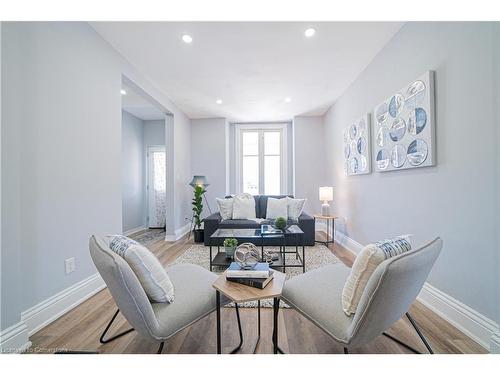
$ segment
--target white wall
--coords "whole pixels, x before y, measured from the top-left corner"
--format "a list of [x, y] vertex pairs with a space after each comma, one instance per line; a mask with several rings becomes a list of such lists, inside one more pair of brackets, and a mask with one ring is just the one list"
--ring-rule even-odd
[[[191, 161], [191, 170], [193, 175], [206, 175], [210, 185], [207, 189], [206, 196], [213, 213], [219, 210], [215, 198], [222, 198], [227, 194], [226, 183], [229, 177], [227, 168], [226, 151], [228, 137], [226, 133], [227, 129], [227, 121], [223, 118], [213, 118], [211, 119], [199, 119], [191, 120], [192, 129], [191, 138], [191, 148], [192, 152]], [[204, 207], [203, 215], [209, 216], [208, 208]]]
[[142, 120], [125, 111], [122, 111], [122, 227], [123, 233], [146, 225], [145, 219], [146, 215], [145, 194], [145, 178], [144, 173], [145, 169], [144, 160], [145, 153], [144, 149], [145, 141], [143, 122]]
[[[188, 185], [190, 172], [190, 120], [170, 102], [168, 98], [130, 65], [85, 22], [45, 22], [41, 23], [2, 23], [2, 192], [2, 329], [20, 320], [20, 313], [60, 291], [94, 274], [96, 270], [88, 254], [88, 239], [91, 234], [120, 232], [122, 228], [121, 183], [121, 99], [120, 90], [124, 74], [173, 114], [173, 131], [168, 141], [173, 144], [175, 185], [170, 203], [173, 208], [174, 230], [183, 226], [183, 216], [190, 213]], [[64, 259], [75, 256], [77, 270], [67, 276], [64, 272]]]
[[[327, 185], [329, 181], [329, 175], [326, 163], [325, 156], [324, 125], [322, 117], [295, 117], [293, 122], [294, 134], [294, 153], [295, 175], [295, 190], [294, 195], [298, 198], [308, 198], [304, 210], [311, 215], [321, 212], [321, 206], [322, 202], [319, 201], [319, 187]], [[332, 205], [331, 211], [335, 212], [335, 207]]]
[[[498, 128], [494, 105], [495, 91], [493, 56], [499, 45], [493, 46], [495, 27], [490, 23], [426, 23], [407, 23], [385, 47], [352, 85], [336, 102], [325, 116], [325, 134], [330, 182], [335, 188], [334, 209], [347, 220], [343, 229], [347, 235], [362, 244], [404, 233], [415, 233], [417, 245], [440, 235], [444, 241], [444, 248], [428, 280], [432, 285], [494, 320], [500, 321], [497, 257], [498, 253], [498, 217], [495, 211], [498, 206], [498, 191], [496, 187], [500, 167], [497, 153], [498, 137], [493, 136]], [[436, 81], [437, 167], [346, 177], [343, 172], [342, 131], [349, 122], [370, 111], [383, 100], [427, 70], [435, 70]]]

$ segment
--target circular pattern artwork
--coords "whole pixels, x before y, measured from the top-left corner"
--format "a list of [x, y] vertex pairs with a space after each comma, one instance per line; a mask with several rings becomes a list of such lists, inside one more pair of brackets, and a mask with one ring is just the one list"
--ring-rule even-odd
[[389, 165], [390, 160], [390, 156], [386, 149], [381, 149], [377, 154], [376, 159], [377, 165], [380, 170], [386, 170]]
[[418, 107], [411, 111], [408, 118], [408, 132], [413, 135], [416, 135], [422, 132], [425, 127], [427, 123], [427, 115], [426, 111], [422, 108]]
[[366, 150], [367, 143], [365, 138], [361, 137], [359, 137], [357, 143], [357, 152], [362, 155]]
[[391, 98], [389, 105], [389, 114], [394, 118], [396, 118], [401, 112], [403, 108], [405, 100], [403, 96], [404, 95], [402, 95], [398, 93]]
[[352, 140], [356, 138], [357, 134], [358, 133], [357, 128], [355, 124], [352, 124], [349, 129], [349, 131], [350, 139]]
[[376, 141], [378, 146], [380, 147], [384, 147], [387, 141], [386, 139], [387, 137], [387, 132], [388, 132], [386, 127], [380, 127], [378, 131], [377, 130]]
[[406, 150], [404, 146], [400, 144], [397, 144], [392, 148], [391, 153], [391, 162], [392, 166], [396, 168], [400, 168], [403, 166], [406, 159]]
[[350, 172], [353, 174], [355, 174], [359, 172], [359, 163], [357, 158], [355, 157], [354, 157], [350, 159]]
[[426, 160], [428, 153], [428, 148], [427, 144], [424, 140], [420, 139], [415, 139], [417, 140], [412, 141], [408, 147], [407, 153], [407, 157], [409, 162], [412, 166], [417, 166], [421, 164]]
[[387, 103], [383, 103], [377, 108], [376, 113], [376, 119], [378, 124], [381, 125], [387, 120], [388, 116], [389, 107]]
[[425, 84], [422, 80], [417, 80], [411, 84], [408, 88], [406, 92], [405, 99], [405, 104], [409, 110], [413, 110], [418, 106], [422, 105], [425, 98], [426, 88]]
[[345, 162], [344, 167], [346, 175], [351, 175], [369, 173], [370, 171], [370, 129], [369, 116], [367, 115], [348, 125], [344, 131], [344, 158]]
[[389, 132], [389, 135], [392, 141], [397, 142], [401, 140], [404, 136], [406, 132], [406, 124], [404, 120], [400, 118], [396, 118], [393, 122], [391, 128]]
[[[435, 154], [434, 142], [435, 134], [434, 111], [434, 73], [429, 71], [393, 93], [385, 101], [374, 107], [373, 112], [375, 118], [373, 126], [374, 138], [373, 144], [367, 137], [367, 148], [374, 147], [373, 154], [375, 170], [381, 172], [429, 166], [435, 165]], [[363, 149], [362, 141], [359, 141], [354, 155], [359, 155], [359, 150]], [[358, 163], [362, 166], [361, 160], [358, 156]], [[351, 157], [354, 152], [351, 147]]]
[[351, 149], [349, 144], [347, 142], [344, 146], [344, 155], [345, 159], [348, 159], [350, 155], [350, 149]]

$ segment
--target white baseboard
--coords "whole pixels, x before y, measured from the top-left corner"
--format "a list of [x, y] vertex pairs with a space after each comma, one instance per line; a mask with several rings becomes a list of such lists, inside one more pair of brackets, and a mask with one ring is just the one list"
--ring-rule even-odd
[[95, 294], [105, 288], [105, 283], [99, 274], [95, 274], [83, 280], [64, 290], [21, 313], [21, 322], [27, 326], [29, 337], [58, 318]]
[[130, 236], [147, 229], [145, 226], [141, 226], [129, 230], [123, 233], [123, 235], [128, 236]]
[[417, 299], [420, 302], [478, 343], [487, 349], [490, 349], [490, 345], [494, 335], [498, 331], [499, 327], [497, 323], [481, 314], [465, 304], [457, 300], [427, 283], [425, 283], [423, 288]]
[[500, 330], [497, 330], [493, 336], [491, 337], [490, 344], [490, 353], [499, 354], [500, 354]]
[[29, 334], [27, 326], [23, 322], [19, 322], [11, 326], [0, 332], [0, 353], [20, 353], [28, 349], [31, 345], [31, 341], [29, 341]]
[[[494, 353], [500, 353], [500, 329], [499, 324], [476, 311], [469, 306], [459, 301], [436, 288], [428, 283], [425, 283], [423, 289], [416, 299], [435, 313], [482, 346]], [[343, 233], [336, 231], [335, 238], [338, 243], [356, 254], [360, 252], [363, 246]]]
[[174, 235], [169, 235], [168, 233], [165, 237], [165, 241], [172, 242], [176, 241], [180, 239], [188, 233], [190, 233], [189, 232], [191, 228], [191, 223], [189, 223], [176, 230]]

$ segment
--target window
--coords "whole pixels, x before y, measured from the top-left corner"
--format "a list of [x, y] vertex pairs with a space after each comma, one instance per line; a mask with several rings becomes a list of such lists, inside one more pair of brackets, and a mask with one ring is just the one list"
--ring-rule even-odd
[[238, 163], [237, 168], [237, 191], [247, 193], [254, 195], [262, 194], [269, 195], [278, 195], [286, 192], [286, 157], [285, 147], [286, 133], [286, 124], [280, 125], [273, 124], [268, 127], [262, 128], [262, 125], [237, 125], [236, 130], [237, 159]]

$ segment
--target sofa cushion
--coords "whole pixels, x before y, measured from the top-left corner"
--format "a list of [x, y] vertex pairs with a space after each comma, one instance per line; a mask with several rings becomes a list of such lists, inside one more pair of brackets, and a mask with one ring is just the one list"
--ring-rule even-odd
[[[256, 217], [262, 218], [266, 218], [267, 212], [267, 204], [268, 198], [274, 198], [278, 199], [283, 198], [288, 196], [286, 195], [261, 195], [258, 200], [259, 210], [258, 208], [259, 216]], [[291, 195], [287, 195], [292, 198], [294, 197]]]
[[252, 195], [244, 193], [237, 195], [233, 198], [233, 210], [232, 219], [251, 219], [256, 218], [255, 201]]
[[259, 229], [262, 224], [268, 224], [269, 222], [270, 221], [262, 220], [237, 219], [230, 219], [228, 220], [222, 220], [220, 224], [219, 223], [219, 228], [226, 229]]
[[233, 206], [233, 198], [229, 198], [223, 199], [216, 198], [216, 201], [218, 205], [220, 214], [223, 220], [231, 219], [232, 218]]
[[288, 197], [279, 199], [273, 198], [268, 198], [267, 200], [266, 219], [275, 219], [279, 217], [288, 218]]
[[287, 196], [288, 204], [288, 218], [296, 221], [299, 218], [303, 211], [306, 201], [306, 199], [295, 199], [288, 197]]

